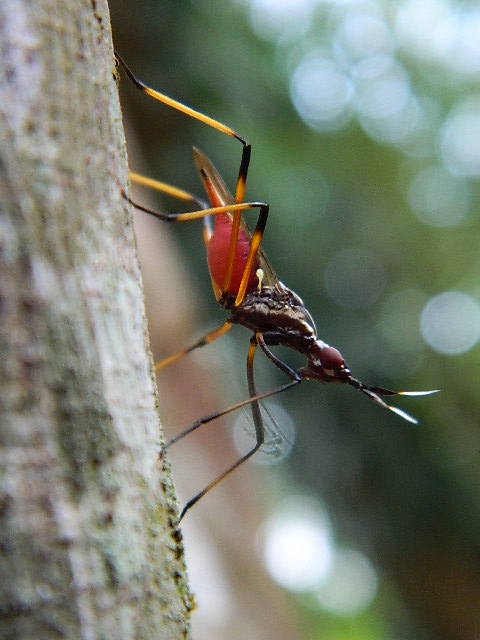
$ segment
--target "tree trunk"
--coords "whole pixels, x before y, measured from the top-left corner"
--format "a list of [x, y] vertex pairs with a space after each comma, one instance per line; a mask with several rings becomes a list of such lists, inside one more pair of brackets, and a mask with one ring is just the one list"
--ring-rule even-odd
[[132, 222], [122, 191], [127, 185], [127, 169], [106, 0], [67, 3], [60, 0], [3, 0], [0, 5], [0, 386], [0, 638], [189, 638], [188, 612], [192, 605], [186, 583], [181, 538], [175, 527], [177, 512], [167, 465], [158, 463], [159, 429], [155, 405], [156, 396]]

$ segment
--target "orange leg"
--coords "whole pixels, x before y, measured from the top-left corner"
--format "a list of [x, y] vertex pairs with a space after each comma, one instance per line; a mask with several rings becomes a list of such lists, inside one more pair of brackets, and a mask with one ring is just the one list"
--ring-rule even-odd
[[[172, 108], [209, 126], [222, 133], [240, 141], [243, 147], [241, 161], [235, 191], [235, 203], [243, 203], [245, 194], [246, 183], [251, 154], [251, 145], [241, 136], [231, 128], [212, 118], [150, 87], [136, 77], [118, 53], [115, 51], [116, 64], [122, 67], [127, 76], [137, 89], [154, 99]], [[234, 260], [241, 219], [241, 209], [233, 209], [234, 214], [229, 256], [223, 289], [226, 292], [230, 287], [233, 271]], [[245, 291], [242, 296], [237, 296], [237, 304], [241, 304]], [[250, 270], [256, 255], [252, 256]]]
[[[224, 409], [202, 417], [167, 443], [161, 451], [160, 456], [171, 446], [203, 425], [213, 421], [220, 417], [247, 405], [251, 404], [256, 440], [255, 445], [245, 454], [186, 503], [181, 511], [179, 521], [180, 522], [188, 510], [195, 504], [208, 492], [242, 464], [255, 454], [263, 444], [265, 436], [265, 430], [259, 404], [259, 400], [275, 395], [299, 384], [301, 379], [296, 373], [272, 354], [264, 342], [262, 334], [257, 332], [252, 338], [247, 358], [247, 375], [249, 391], [249, 398], [243, 401], [234, 404]], [[289, 382], [273, 390], [259, 394], [257, 394], [254, 379], [254, 359], [258, 344], [273, 363], [292, 378]]]

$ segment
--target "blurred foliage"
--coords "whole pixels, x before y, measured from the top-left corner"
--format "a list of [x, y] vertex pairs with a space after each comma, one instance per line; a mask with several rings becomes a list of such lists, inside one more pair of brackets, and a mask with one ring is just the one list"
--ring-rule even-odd
[[[479, 188], [475, 176], [466, 176], [471, 200], [466, 216], [456, 225], [440, 227], [424, 224], [410, 209], [408, 191], [415, 174], [439, 160], [440, 133], [449, 114], [465, 99], [479, 97], [478, 75], [463, 72], [424, 53], [399, 47], [393, 55], [408, 76], [412, 92], [422, 100], [424, 124], [421, 133], [406, 142], [378, 139], [355, 112], [344, 125], [319, 132], [301, 120], [288, 94], [292, 73], [310, 47], [332, 54], [341, 21], [364, 7], [393, 30], [396, 3], [316, 3], [314, 19], [306, 34], [294, 42], [274, 43], [252, 32], [246, 2], [197, 1], [193, 2], [112, 0], [111, 4], [115, 44], [131, 67], [146, 83], [234, 127], [252, 143], [253, 151], [246, 197], [269, 202], [272, 209], [263, 244], [281, 279], [300, 294], [316, 321], [320, 337], [340, 349], [356, 378], [387, 387], [411, 389], [442, 388], [441, 395], [424, 399], [400, 399], [399, 404], [420, 419], [420, 429], [413, 428], [346, 388], [329, 388], [306, 382], [282, 400], [297, 422], [297, 444], [287, 466], [295, 482], [318, 492], [328, 504], [339, 539], [367, 553], [391, 588], [390, 595], [380, 594], [369, 622], [350, 624], [326, 616], [315, 632], [316, 613], [307, 627], [311, 638], [480, 638], [480, 508], [480, 435], [479, 420], [480, 370], [478, 345], [459, 355], [443, 355], [426, 346], [420, 330], [421, 308], [432, 296], [454, 288], [479, 298]], [[134, 119], [150, 174], [197, 193], [201, 188], [190, 158], [193, 143], [208, 154], [233, 190], [241, 152], [239, 144], [124, 87], [122, 95], [129, 116]], [[370, 305], [336, 303], [325, 282], [326, 267], [341, 250], [354, 248], [376, 257], [383, 271], [384, 286]], [[214, 305], [197, 228], [181, 230], [186, 259], [196, 274], [206, 302], [197, 313], [213, 327], [223, 317]], [[407, 291], [406, 296], [393, 306], [394, 295]], [[193, 326], [191, 338], [198, 336], [199, 328]], [[248, 336], [240, 335], [246, 352]], [[243, 376], [244, 355], [238, 373]]]

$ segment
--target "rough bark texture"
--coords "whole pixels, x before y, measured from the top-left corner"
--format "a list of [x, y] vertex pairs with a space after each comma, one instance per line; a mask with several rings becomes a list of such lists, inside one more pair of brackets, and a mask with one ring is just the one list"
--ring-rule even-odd
[[0, 621], [0, 638], [188, 638], [188, 612], [191, 602], [185, 580], [181, 539], [173, 525], [177, 516], [168, 470], [158, 464], [159, 429], [155, 406], [155, 387], [149, 355], [140, 278], [130, 213], [120, 191], [128, 179], [106, 0], [70, 3], [59, 0], [2, 0], [0, 7]]

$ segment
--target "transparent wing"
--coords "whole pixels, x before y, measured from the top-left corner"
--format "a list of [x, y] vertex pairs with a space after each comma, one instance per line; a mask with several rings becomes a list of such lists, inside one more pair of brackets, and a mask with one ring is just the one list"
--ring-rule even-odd
[[[289, 455], [294, 445], [296, 434], [296, 427], [292, 418], [286, 410], [278, 403], [270, 401], [264, 401], [260, 406], [265, 432], [265, 442], [251, 461], [263, 465], [271, 465], [282, 461]], [[234, 442], [240, 454], [255, 444], [255, 430], [251, 413], [247, 408], [238, 415], [234, 425]]]

